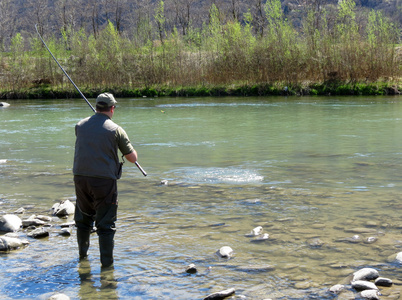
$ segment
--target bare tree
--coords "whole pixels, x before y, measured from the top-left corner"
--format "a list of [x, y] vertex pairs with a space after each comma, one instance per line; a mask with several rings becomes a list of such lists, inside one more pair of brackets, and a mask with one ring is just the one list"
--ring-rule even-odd
[[16, 10], [12, 0], [1, 0], [0, 3], [0, 51], [4, 51], [7, 47], [6, 46], [7, 40], [10, 41], [14, 34], [15, 30]]

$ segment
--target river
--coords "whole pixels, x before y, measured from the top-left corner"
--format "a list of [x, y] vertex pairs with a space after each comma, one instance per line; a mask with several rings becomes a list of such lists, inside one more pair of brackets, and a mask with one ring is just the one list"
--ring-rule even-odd
[[[160, 98], [119, 99], [113, 120], [125, 129], [139, 154], [139, 162], [148, 174], [145, 178], [134, 165], [126, 161], [122, 177], [119, 181], [119, 205], [115, 252], [115, 268], [101, 272], [96, 234], [92, 236], [88, 261], [79, 262], [74, 230], [68, 238], [55, 233], [59, 224], [73, 220], [55, 218], [54, 230], [47, 239], [28, 239], [30, 244], [26, 247], [0, 255], [0, 299], [45, 299], [56, 291], [75, 299], [202, 299], [212, 293], [231, 288], [236, 290], [235, 299], [334, 299], [326, 290], [357, 270], [366, 267], [376, 268], [382, 276], [394, 280], [394, 286], [380, 290], [389, 299], [399, 299], [402, 281], [400, 266], [388, 259], [402, 248], [402, 222], [400, 217], [402, 182], [402, 106], [401, 97], [376, 97]], [[10, 102], [10, 107], [0, 109], [0, 192], [1, 214], [12, 213], [22, 206], [27, 210], [21, 219], [34, 214], [51, 215], [51, 205], [63, 199], [74, 199], [74, 189], [71, 172], [74, 149], [74, 124], [93, 112], [82, 99], [65, 100], [19, 100]], [[246, 235], [259, 225], [270, 238], [260, 241]], [[214, 253], [223, 246], [230, 246], [235, 253], [231, 259], [220, 258]], [[187, 274], [184, 269], [190, 264], [196, 264], [197, 274]], [[25, 238], [28, 230], [24, 229], [18, 234]]]

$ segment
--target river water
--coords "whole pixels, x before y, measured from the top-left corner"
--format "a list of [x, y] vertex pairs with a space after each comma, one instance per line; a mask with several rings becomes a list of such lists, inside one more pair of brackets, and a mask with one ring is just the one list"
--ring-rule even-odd
[[[119, 186], [119, 206], [115, 252], [115, 266], [113, 270], [101, 271], [96, 234], [92, 236], [88, 261], [78, 262], [75, 231], [68, 238], [56, 234], [60, 224], [73, 220], [55, 218], [50, 236], [43, 239], [29, 239], [28, 247], [0, 255], [0, 299], [44, 299], [57, 292], [64, 293], [72, 299], [201, 299], [214, 292], [235, 288], [236, 293], [233, 299], [334, 299], [326, 290], [360, 268], [373, 267], [394, 282], [394, 286], [380, 289], [385, 299], [400, 299], [402, 279], [400, 266], [389, 258], [402, 250], [402, 221], [400, 217], [402, 184], [402, 103], [399, 97], [351, 97], [251, 98], [161, 98], [119, 99], [113, 120], [125, 129], [139, 154], [139, 162], [149, 175], [145, 178], [135, 166], [127, 162]], [[2, 214], [12, 213], [21, 207], [27, 208], [22, 220], [33, 214], [51, 215], [50, 209], [55, 202], [74, 197], [71, 169], [74, 149], [74, 124], [92, 112], [83, 100], [71, 100], [28, 100], [12, 101], [10, 107], [0, 109], [0, 201]], [[270, 238], [260, 241], [246, 235], [259, 225]], [[235, 254], [229, 259], [220, 258], [214, 253], [223, 246], [230, 246]], [[196, 264], [197, 274], [187, 274], [184, 269], [190, 264]], [[25, 239], [28, 230], [24, 229], [18, 234]]]

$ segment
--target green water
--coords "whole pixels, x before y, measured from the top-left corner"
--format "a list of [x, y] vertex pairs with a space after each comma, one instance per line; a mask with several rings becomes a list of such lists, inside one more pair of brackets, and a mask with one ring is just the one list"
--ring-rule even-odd
[[[399, 299], [402, 281], [399, 266], [388, 261], [389, 256], [401, 251], [402, 245], [400, 211], [401, 206], [402, 103], [399, 97], [285, 98], [162, 98], [120, 99], [113, 120], [125, 129], [139, 154], [139, 162], [149, 175], [145, 178], [134, 165], [126, 162], [119, 186], [119, 216], [115, 252], [115, 270], [101, 273], [96, 237], [92, 237], [89, 261], [78, 263], [75, 232], [68, 238], [52, 233], [49, 238], [38, 240], [31, 239], [28, 247], [0, 256], [0, 297], [7, 299], [43, 299], [53, 292], [62, 292], [74, 299], [201, 299], [210, 293], [234, 287], [237, 299], [333, 299], [327, 289], [362, 267], [375, 267], [382, 276], [391, 278], [396, 284], [390, 288], [382, 288], [382, 293], [390, 299]], [[50, 214], [50, 208], [57, 201], [75, 196], [71, 172], [74, 148], [74, 124], [92, 112], [83, 100], [25, 101], [12, 101], [10, 107], [0, 109], [0, 213], [11, 213], [21, 206], [28, 210], [21, 218], [34, 214]], [[262, 226], [270, 239], [256, 243], [245, 235], [258, 226]], [[230, 246], [236, 255], [230, 260], [220, 259], [214, 254], [221, 246]], [[190, 276], [183, 271], [191, 263], [197, 264], [198, 273]], [[270, 271], [252, 270], [253, 266], [268, 266]], [[66, 220], [55, 220], [55, 228], [62, 222], [71, 221], [71, 217]], [[365, 242], [370, 236], [378, 239], [373, 243]]]

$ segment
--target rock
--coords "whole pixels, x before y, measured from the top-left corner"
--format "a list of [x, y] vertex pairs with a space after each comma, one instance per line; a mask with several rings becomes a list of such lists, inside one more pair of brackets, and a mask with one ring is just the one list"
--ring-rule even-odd
[[70, 297], [64, 294], [58, 293], [59, 294], [55, 294], [49, 297], [47, 300], [70, 300]]
[[361, 292], [360, 295], [362, 298], [370, 300], [376, 300], [380, 299], [379, 296], [379, 292], [376, 290], [365, 290]]
[[358, 281], [354, 281], [351, 283], [352, 287], [353, 288], [358, 291], [367, 290], [378, 290], [377, 286], [373, 283], [368, 281], [360, 280], [356, 280]]
[[187, 266], [186, 269], [186, 273], [193, 274], [197, 273], [197, 269], [195, 265], [193, 264], [191, 264]]
[[65, 236], [69, 236], [71, 235], [72, 229], [68, 227], [64, 228], [61, 228], [60, 232], [59, 230], [59, 235]]
[[42, 226], [46, 224], [44, 221], [37, 219], [35, 215], [32, 216], [27, 219], [23, 220], [22, 221], [22, 225], [23, 227], [36, 226]]
[[402, 263], [402, 252], [400, 252], [396, 254], [395, 260], [400, 263]]
[[365, 280], [373, 280], [379, 277], [379, 275], [378, 271], [372, 268], [363, 268], [353, 273], [353, 277], [352, 282], [354, 281]]
[[44, 228], [40, 228], [36, 229], [27, 234], [29, 237], [36, 238], [41, 238], [48, 237], [49, 235], [49, 231]]
[[252, 230], [250, 230], [252, 231], [244, 236], [249, 237], [257, 236], [261, 234], [263, 230], [262, 226], [258, 226]]
[[220, 248], [216, 253], [216, 254], [222, 258], [228, 258], [228, 259], [232, 257], [233, 253], [233, 249], [231, 247], [227, 246], [224, 246]]
[[75, 205], [69, 200], [63, 200], [59, 202], [61, 203], [55, 203], [52, 207], [53, 215], [60, 216], [64, 216], [74, 214], [75, 210]]
[[0, 251], [8, 251], [12, 250], [17, 249], [24, 246], [29, 244], [30, 243], [26, 240], [23, 240], [15, 237], [3, 236], [1, 236], [0, 239]]
[[308, 245], [312, 248], [319, 248], [323, 246], [324, 244], [324, 242], [318, 238], [314, 238], [312, 239], [308, 241], [307, 240]]
[[0, 107], [8, 107], [11, 105], [8, 103], [4, 102], [0, 102]]
[[233, 295], [234, 293], [235, 295], [235, 289], [233, 288], [222, 291], [214, 293], [209, 295], [202, 300], [221, 300], [225, 298]]
[[267, 233], [265, 233], [252, 240], [250, 241], [253, 242], [259, 242], [264, 241], [268, 239], [269, 239], [269, 234]]
[[366, 244], [370, 244], [374, 243], [379, 239], [376, 237], [370, 237], [366, 238], [365, 242]]
[[353, 235], [355, 236], [339, 239], [338, 238], [337, 242], [341, 242], [354, 243], [358, 243], [362, 241], [361, 237], [358, 235]]
[[378, 277], [375, 281], [375, 285], [377, 286], [381, 286], [388, 287], [392, 286], [393, 283], [391, 279], [380, 277]]
[[25, 213], [25, 208], [22, 207], [18, 209], [13, 213], [16, 214], [21, 214]]
[[75, 221], [71, 221], [73, 222], [67, 222], [60, 225], [62, 228], [68, 227], [72, 227], [75, 226]]
[[345, 286], [341, 284], [336, 284], [338, 285], [335, 285], [330, 288], [329, 287], [329, 292], [336, 294], [338, 294], [344, 290], [345, 288]]
[[240, 266], [236, 268], [236, 270], [249, 273], [255, 272], [253, 273], [260, 272], [267, 272], [275, 270], [275, 267], [271, 265], [250, 265], [248, 266]]
[[376, 233], [377, 231], [376, 229], [370, 228], [366, 228], [362, 227], [364, 228], [356, 228], [346, 229], [345, 232], [349, 232], [358, 234], [371, 233]]
[[0, 231], [7, 232], [14, 232], [18, 231], [21, 227], [22, 226], [22, 222], [20, 218], [18, 216], [9, 214], [5, 214], [7, 215], [0, 216]]
[[43, 215], [38, 215], [37, 217], [36, 215], [36, 219], [41, 220], [45, 222], [50, 222], [54, 219], [52, 217]]

